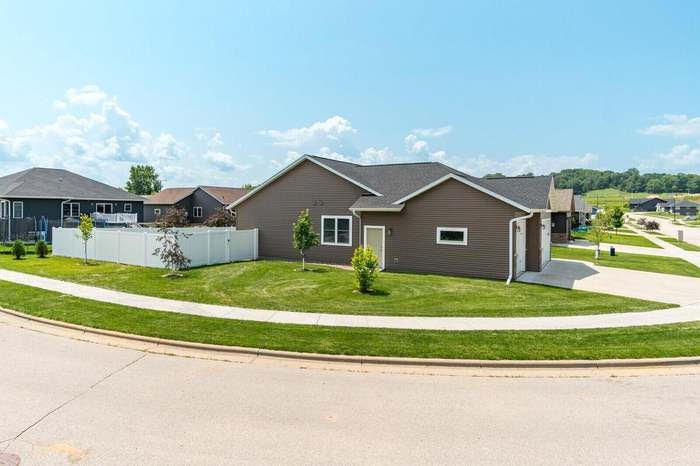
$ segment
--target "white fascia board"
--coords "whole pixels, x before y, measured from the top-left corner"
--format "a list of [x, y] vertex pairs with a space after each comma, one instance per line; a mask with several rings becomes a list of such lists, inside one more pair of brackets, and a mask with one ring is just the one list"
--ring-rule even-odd
[[228, 205], [228, 208], [233, 208], [249, 198], [265, 187], [285, 174], [303, 162], [307, 160], [352, 183], [360, 187], [377, 196], [383, 196], [382, 194], [356, 181], [318, 161], [307, 155], [304, 155], [296, 160], [286, 167], [265, 181], [257, 187], [245, 195]]
[[352, 211], [359, 212], [399, 212], [403, 210], [404, 206], [402, 204], [401, 206], [393, 207], [387, 207], [365, 208], [353, 208], [349, 209]]
[[490, 190], [457, 175], [453, 174], [447, 174], [441, 178], [400, 199], [394, 202], [393, 204], [400, 204], [439, 185], [444, 182], [450, 179], [453, 179], [480, 191], [517, 208], [525, 212], [532, 212], [532, 209], [525, 206]]

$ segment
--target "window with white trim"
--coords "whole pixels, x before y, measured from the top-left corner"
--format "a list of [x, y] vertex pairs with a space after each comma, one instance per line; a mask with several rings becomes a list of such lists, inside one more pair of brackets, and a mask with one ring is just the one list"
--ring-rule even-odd
[[159, 208], [154, 208], [154, 216], [155, 214], [157, 216], [161, 214], [161, 209]]
[[437, 227], [436, 238], [437, 244], [458, 245], [467, 245], [468, 237], [468, 228], [441, 227]]
[[96, 211], [97, 213], [108, 214], [112, 214], [113, 212], [113, 207], [112, 203], [96, 203]]
[[9, 216], [10, 205], [9, 201], [3, 201], [0, 201], [0, 219], [5, 219]]
[[80, 203], [74, 202], [72, 203], [65, 203], [63, 208], [64, 216], [65, 217], [78, 218], [80, 215]]
[[18, 219], [20, 219], [24, 217], [23, 208], [23, 201], [14, 201], [12, 205], [13, 205], [13, 218]]
[[323, 215], [321, 218], [322, 227], [321, 238], [321, 245], [329, 245], [352, 246], [352, 216], [329, 216]]
[[197, 206], [193, 207], [193, 217], [196, 218], [201, 218], [203, 215], [203, 210], [201, 206]]
[[127, 213], [131, 213], [132, 211], [132, 204], [130, 203], [125, 203], [123, 207], [124, 212]]

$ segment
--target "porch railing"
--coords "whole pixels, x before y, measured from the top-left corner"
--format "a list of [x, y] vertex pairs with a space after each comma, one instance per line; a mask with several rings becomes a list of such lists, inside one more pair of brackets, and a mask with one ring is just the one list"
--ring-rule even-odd
[[119, 224], [128, 224], [137, 223], [137, 213], [111, 213], [113, 214], [100, 213], [94, 212], [96, 213], [92, 213], [92, 218], [97, 222]]

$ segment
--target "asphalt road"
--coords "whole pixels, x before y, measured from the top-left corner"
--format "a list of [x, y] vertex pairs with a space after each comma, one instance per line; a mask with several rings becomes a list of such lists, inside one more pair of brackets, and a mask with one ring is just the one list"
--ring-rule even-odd
[[157, 465], [266, 463], [301, 464], [423, 464], [427, 463], [472, 464], [534, 463], [543, 464], [687, 464], [700, 462], [700, 375], [648, 375], [635, 377], [523, 378], [411, 375], [294, 368], [281, 365], [246, 364], [159, 355], [52, 336], [0, 323], [0, 348], [3, 366], [0, 375], [0, 464], [18, 456], [24, 465], [69, 464]]

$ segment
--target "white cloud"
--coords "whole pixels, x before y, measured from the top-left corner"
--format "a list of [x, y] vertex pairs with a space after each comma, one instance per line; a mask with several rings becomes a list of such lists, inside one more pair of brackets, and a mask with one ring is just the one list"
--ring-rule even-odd
[[302, 145], [325, 140], [338, 140], [342, 135], [356, 133], [357, 131], [348, 120], [340, 116], [336, 115], [324, 121], [315, 122], [310, 127], [295, 128], [284, 130], [276, 130], [272, 129], [259, 131], [258, 134], [272, 138], [274, 145], [290, 147], [298, 147]]
[[667, 114], [663, 116], [664, 123], [655, 124], [641, 130], [639, 131], [643, 134], [650, 135], [670, 135], [676, 137], [691, 137], [700, 136], [700, 117], [690, 118], [686, 115], [681, 115]]
[[52, 104], [53, 108], [57, 110], [63, 110], [67, 108], [67, 103], [61, 100], [54, 100]]
[[392, 151], [387, 147], [381, 149], [370, 147], [360, 152], [359, 163], [362, 164], [384, 164], [397, 162], [398, 160]]
[[232, 155], [223, 150], [223, 139], [220, 132], [215, 131], [202, 142], [203, 148], [192, 148], [168, 132], [153, 134], [142, 127], [118, 102], [115, 98], [107, 95], [96, 86], [88, 86], [78, 89], [69, 89], [65, 95], [63, 111], [51, 123], [14, 130], [5, 129], [0, 131], [0, 159], [4, 174], [33, 166], [64, 168], [118, 186], [124, 186], [130, 165], [137, 163], [153, 164], [167, 186], [206, 184], [233, 185], [236, 172], [249, 169], [250, 165], [240, 162]]
[[432, 137], [434, 138], [443, 136], [451, 132], [453, 128], [451, 125], [435, 128], [419, 128], [411, 130], [411, 134], [422, 137], [427, 138]]
[[526, 154], [517, 156], [504, 160], [497, 160], [482, 154], [475, 157], [459, 158], [455, 159], [446, 157], [443, 151], [432, 153], [434, 160], [446, 163], [474, 176], [482, 176], [488, 173], [499, 172], [511, 176], [523, 174], [531, 172], [537, 175], [543, 175], [569, 168], [588, 168], [598, 160], [598, 154], [588, 153], [579, 156], [573, 155], [554, 156]]
[[667, 171], [700, 171], [700, 145], [694, 147], [688, 144], [674, 145], [668, 152], [654, 154], [653, 156], [642, 161], [639, 168], [646, 171], [660, 170]]
[[428, 151], [429, 147], [427, 141], [419, 139], [413, 134], [408, 134], [404, 139], [406, 150], [410, 153], [416, 154], [421, 153]]

